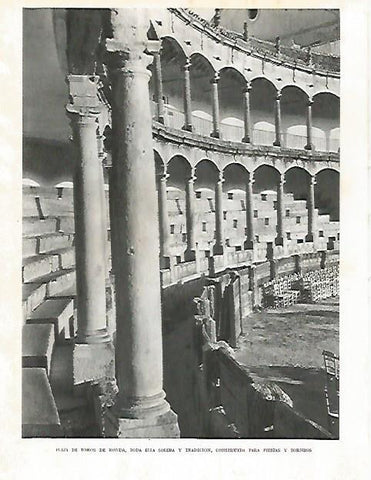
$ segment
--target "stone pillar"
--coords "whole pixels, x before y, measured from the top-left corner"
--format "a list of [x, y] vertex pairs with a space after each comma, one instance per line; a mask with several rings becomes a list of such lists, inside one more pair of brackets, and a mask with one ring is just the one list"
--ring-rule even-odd
[[253, 215], [254, 207], [253, 186], [254, 180], [254, 173], [250, 172], [248, 180], [246, 184], [246, 231], [247, 229], [246, 235], [245, 246], [244, 244], [245, 249], [253, 249], [255, 239], [254, 226], [254, 219]]
[[281, 145], [281, 107], [280, 103], [281, 97], [281, 93], [279, 90], [276, 95], [275, 104], [275, 137], [276, 137], [274, 142], [273, 145], [276, 146], [280, 147]]
[[219, 76], [216, 72], [211, 80], [212, 102], [212, 110], [213, 126], [213, 130], [210, 135], [213, 137], [218, 138], [220, 137], [220, 126], [219, 101], [218, 86]]
[[194, 183], [196, 179], [195, 172], [194, 168], [192, 168], [190, 177], [186, 181], [186, 218], [187, 240], [187, 246], [185, 254], [185, 261], [191, 261], [195, 260], [196, 254], [195, 222], [195, 202]]
[[308, 219], [308, 232], [306, 238], [306, 242], [314, 242], [315, 238], [316, 231], [315, 218], [315, 194], [314, 189], [316, 182], [315, 176], [311, 176], [310, 179], [308, 191], [307, 205]]
[[76, 275], [78, 323], [77, 342], [85, 344], [109, 342], [106, 326], [105, 274], [106, 270], [106, 220], [103, 207], [104, 188], [103, 167], [98, 155], [97, 129], [98, 125], [99, 103], [96, 95], [98, 78], [84, 75], [69, 75], [68, 80], [70, 92], [71, 103], [66, 107], [70, 117], [73, 133], [73, 139], [77, 152], [77, 161], [75, 166], [74, 183], [75, 250], [76, 254]]
[[106, 46], [110, 56], [109, 65], [112, 88], [112, 138], [113, 142], [112, 161], [112, 211], [114, 215], [111, 224], [115, 231], [112, 239], [116, 241], [114, 263], [116, 294], [116, 375], [119, 391], [115, 404], [106, 414], [106, 431], [108, 437], [179, 437], [176, 415], [171, 411], [163, 390], [163, 378], [161, 300], [159, 262], [159, 242], [151, 118], [148, 83], [151, 74], [147, 68], [152, 58], [144, 52], [151, 49], [158, 52], [158, 42], [148, 42], [146, 33], [150, 22], [146, 9], [116, 9], [111, 11], [113, 38], [106, 41]]
[[223, 216], [223, 184], [224, 180], [223, 176], [223, 172], [219, 172], [219, 178], [216, 183], [215, 190], [215, 228], [216, 238], [214, 247], [213, 251], [214, 255], [222, 255], [224, 252], [224, 230], [223, 225], [224, 221]]
[[243, 91], [244, 107], [244, 138], [241, 140], [246, 143], [251, 143], [251, 125], [250, 104], [250, 98], [251, 84], [252, 83], [248, 82], [245, 87]]
[[155, 76], [154, 80], [155, 100], [157, 104], [157, 111], [156, 120], [161, 123], [164, 123], [165, 113], [164, 102], [163, 89], [162, 78], [161, 59], [160, 52], [156, 52], [153, 54], [154, 60], [154, 68]]
[[313, 149], [312, 138], [312, 108], [313, 100], [309, 99], [307, 103], [307, 144], [305, 145], [305, 149], [307, 150], [311, 150]]
[[185, 123], [183, 129], [191, 132], [193, 128], [192, 123], [192, 108], [191, 93], [190, 70], [191, 64], [190, 59], [187, 58], [186, 62], [184, 66], [184, 113]]
[[160, 235], [160, 268], [170, 268], [170, 240], [169, 223], [168, 216], [167, 193], [167, 179], [169, 176], [165, 169], [159, 180], [158, 190], [159, 204], [159, 213]]
[[277, 185], [277, 236], [275, 240], [275, 244], [283, 246], [284, 244], [284, 188], [285, 178], [284, 174], [281, 174], [279, 181]]
[[113, 349], [107, 329], [105, 280], [106, 282], [106, 237], [107, 233], [104, 203], [104, 185], [103, 168], [98, 150], [97, 130], [100, 107], [97, 95], [97, 77], [84, 75], [68, 75], [70, 103], [65, 107], [71, 120], [74, 144], [76, 148], [76, 160], [74, 176], [74, 208], [75, 230], [77, 329], [77, 336], [73, 351], [72, 383], [83, 393], [82, 386], [91, 381], [114, 376], [114, 358]]

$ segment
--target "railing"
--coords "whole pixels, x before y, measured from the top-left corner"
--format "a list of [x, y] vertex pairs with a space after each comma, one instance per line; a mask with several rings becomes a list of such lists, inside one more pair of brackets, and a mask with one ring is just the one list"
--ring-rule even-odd
[[[222, 140], [237, 142], [242, 142], [244, 135], [244, 127], [241, 125], [235, 125], [220, 123], [220, 135]], [[314, 135], [313, 134], [312, 139], [313, 150], [320, 152], [333, 152], [338, 153], [340, 144], [339, 139], [328, 139]], [[281, 133], [281, 147], [302, 150], [307, 146], [307, 136], [303, 135], [288, 133]], [[276, 138], [275, 130], [266, 130], [255, 128], [252, 131], [251, 143], [255, 145], [266, 146], [272, 146]], [[185, 123], [184, 112], [181, 111], [169, 105], [165, 105], [166, 118], [165, 122], [167, 126], [177, 129], [182, 129]], [[209, 137], [213, 130], [213, 123], [211, 119], [201, 117], [197, 115], [192, 115], [192, 123], [194, 133], [204, 136]], [[155, 117], [157, 108], [155, 103], [151, 101], [151, 108], [153, 116]]]

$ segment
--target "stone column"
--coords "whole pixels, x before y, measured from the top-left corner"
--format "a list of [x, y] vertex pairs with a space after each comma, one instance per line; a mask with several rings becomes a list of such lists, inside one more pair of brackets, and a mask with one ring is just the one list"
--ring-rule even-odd
[[84, 75], [68, 75], [68, 79], [70, 103], [65, 107], [70, 117], [76, 154], [76, 160], [74, 176], [74, 202], [76, 277], [77, 338], [73, 349], [72, 366], [72, 381], [75, 388], [79, 387], [81, 394], [84, 391], [82, 387], [88, 382], [114, 376], [114, 355], [110, 337], [107, 330], [106, 299], [105, 283], [106, 279], [106, 237], [107, 233], [104, 203], [104, 187], [103, 166], [99, 157], [97, 136], [98, 118], [101, 109], [97, 95], [97, 77]]
[[195, 172], [194, 168], [192, 168], [190, 177], [186, 181], [186, 218], [187, 240], [187, 246], [185, 254], [185, 261], [191, 261], [195, 260], [196, 254], [195, 222], [195, 202], [194, 183], [196, 179]]
[[307, 103], [307, 144], [305, 145], [305, 149], [307, 150], [311, 150], [313, 149], [312, 138], [312, 108], [313, 100], [309, 99]]
[[112, 89], [112, 139], [113, 143], [112, 160], [112, 211], [114, 215], [111, 224], [115, 231], [112, 238], [117, 244], [114, 249], [115, 255], [113, 259], [115, 276], [116, 294], [116, 375], [119, 391], [115, 404], [106, 414], [106, 436], [117, 437], [170, 437], [179, 436], [176, 415], [171, 411], [163, 390], [163, 378], [161, 300], [159, 262], [159, 239], [156, 199], [155, 171], [148, 83], [151, 74], [147, 68], [152, 59], [145, 51], [160, 49], [158, 42], [148, 42], [146, 33], [150, 22], [146, 9], [116, 9], [111, 11], [113, 38], [106, 41], [106, 47], [109, 53], [109, 66]]
[[248, 81], [243, 91], [244, 109], [244, 138], [241, 140], [246, 143], [251, 143], [251, 126], [250, 103], [250, 99], [251, 83], [249, 82]]
[[169, 176], [165, 169], [159, 180], [158, 190], [159, 204], [159, 213], [160, 235], [160, 264], [161, 268], [169, 268], [170, 246], [170, 242], [169, 221], [168, 216], [167, 193], [167, 179]]
[[275, 137], [276, 137], [274, 142], [273, 145], [276, 146], [280, 147], [281, 145], [281, 107], [280, 103], [281, 97], [281, 92], [277, 91], [275, 102]]
[[245, 249], [253, 249], [255, 239], [254, 226], [254, 219], [253, 215], [254, 207], [253, 186], [254, 180], [254, 173], [250, 172], [248, 180], [246, 184], [246, 228], [247, 230], [246, 235], [245, 246], [244, 244]]
[[161, 59], [160, 52], [156, 52], [153, 54], [154, 60], [154, 65], [155, 79], [154, 77], [155, 100], [157, 104], [157, 115], [156, 120], [161, 123], [164, 123], [165, 113], [164, 104], [163, 87], [162, 78]]
[[285, 175], [281, 173], [279, 181], [277, 185], [277, 235], [275, 240], [275, 244], [283, 246], [284, 244], [284, 191]]
[[224, 180], [223, 176], [223, 172], [219, 172], [219, 178], [216, 183], [215, 190], [215, 228], [216, 238], [214, 247], [213, 251], [214, 255], [222, 255], [224, 252], [224, 230], [223, 225], [224, 221], [223, 216], [223, 184]]
[[98, 155], [97, 126], [98, 128], [99, 103], [96, 95], [98, 78], [84, 75], [69, 75], [68, 80], [70, 92], [71, 103], [66, 106], [70, 118], [73, 132], [73, 139], [77, 152], [77, 157], [74, 176], [74, 202], [75, 236], [77, 305], [78, 319], [77, 343], [87, 344], [102, 343], [109, 341], [106, 326], [106, 301], [105, 297], [106, 247], [106, 221], [103, 206], [104, 189], [103, 168]]
[[308, 191], [307, 205], [308, 219], [308, 232], [306, 238], [306, 242], [314, 242], [315, 238], [316, 229], [315, 220], [315, 194], [314, 189], [316, 182], [315, 176], [311, 176], [310, 179]]
[[219, 105], [219, 101], [218, 86], [219, 76], [217, 72], [216, 72], [210, 82], [211, 83], [212, 101], [212, 110], [213, 126], [213, 130], [210, 135], [213, 137], [218, 138], [220, 137], [220, 122]]
[[191, 93], [190, 70], [191, 64], [190, 59], [187, 58], [186, 62], [184, 66], [184, 113], [185, 123], [183, 129], [191, 132], [193, 128], [192, 123], [192, 106]]

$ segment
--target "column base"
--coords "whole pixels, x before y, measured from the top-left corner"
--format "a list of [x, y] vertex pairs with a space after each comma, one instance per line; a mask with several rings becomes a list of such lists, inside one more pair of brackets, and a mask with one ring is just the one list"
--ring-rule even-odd
[[196, 259], [196, 251], [194, 250], [189, 250], [187, 249], [184, 253], [184, 258], [185, 262], [195, 261]]
[[218, 131], [214, 131], [210, 133], [210, 136], [214, 138], [220, 138], [220, 132]]
[[105, 342], [107, 343], [93, 344], [84, 344], [78, 343], [74, 344], [72, 363], [73, 383], [74, 387], [81, 386], [85, 383], [100, 380], [104, 378], [115, 378], [115, 351], [112, 342]]
[[222, 245], [214, 245], [213, 248], [213, 255], [223, 255], [224, 253], [224, 246]]
[[157, 122], [163, 124], [165, 124], [165, 117], [163, 116], [158, 116], [156, 119]]
[[189, 124], [185, 124], [182, 128], [182, 130], [188, 131], [191, 132], [193, 131], [193, 126]]
[[244, 249], [247, 250], [253, 250], [254, 248], [254, 242], [250, 240], [245, 240], [244, 245]]
[[251, 144], [251, 138], [248, 136], [244, 136], [246, 137], [243, 137], [241, 141], [244, 143], [248, 143]]
[[160, 256], [160, 269], [170, 269], [171, 263], [171, 261], [170, 256]]
[[104, 423], [105, 421], [105, 438], [180, 438], [180, 433], [177, 416], [171, 409], [166, 412], [158, 415], [140, 419], [132, 418], [123, 418], [118, 416], [114, 406], [105, 413]]
[[304, 146], [304, 149], [310, 151], [314, 148], [313, 147], [312, 144], [308, 144]]
[[307, 234], [305, 238], [305, 242], [314, 242], [314, 235], [312, 234]]
[[273, 146], [280, 147], [281, 147], [281, 142], [276, 140], [276, 141], [273, 142]]
[[284, 238], [282, 237], [276, 237], [275, 240], [275, 245], [278, 246], [284, 246]]

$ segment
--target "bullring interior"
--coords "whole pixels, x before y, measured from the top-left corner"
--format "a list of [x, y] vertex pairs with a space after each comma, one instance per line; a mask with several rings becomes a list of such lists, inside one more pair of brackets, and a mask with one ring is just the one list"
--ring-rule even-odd
[[87, 437], [126, 438], [142, 437], [247, 438], [338, 438], [338, 325], [340, 114], [339, 12], [335, 10], [191, 10], [184, 8], [152, 9], [23, 9], [23, 216], [22, 437]]

